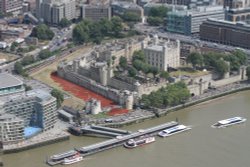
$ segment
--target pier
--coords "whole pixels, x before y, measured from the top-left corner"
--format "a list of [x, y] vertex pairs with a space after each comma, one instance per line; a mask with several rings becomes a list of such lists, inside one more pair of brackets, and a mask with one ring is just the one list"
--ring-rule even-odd
[[[83, 157], [87, 156], [103, 151], [120, 146], [124, 143], [130, 139], [137, 138], [141, 136], [148, 135], [155, 135], [160, 131], [178, 125], [178, 123], [174, 121], [170, 122], [153, 127], [147, 129], [139, 130], [136, 132], [129, 134], [121, 136], [121, 135], [113, 139], [107, 140], [106, 141], [79, 148], [75, 148], [76, 151], [80, 153]], [[59, 161], [53, 161], [52, 158], [48, 159], [47, 162], [50, 166], [62, 163], [63, 159], [67, 157], [63, 156], [64, 155], [68, 155], [66, 151], [65, 153], [57, 154], [62, 156], [57, 160]], [[81, 129], [80, 126], [78, 130]]]
[[118, 136], [127, 135], [131, 133], [131, 132], [124, 130], [112, 128], [99, 126], [95, 125], [90, 125], [92, 126], [85, 126], [77, 127], [73, 126], [69, 127], [69, 131], [74, 134], [79, 135], [86, 135], [84, 134], [90, 135], [88, 134], [95, 135], [99, 135], [113, 138]]

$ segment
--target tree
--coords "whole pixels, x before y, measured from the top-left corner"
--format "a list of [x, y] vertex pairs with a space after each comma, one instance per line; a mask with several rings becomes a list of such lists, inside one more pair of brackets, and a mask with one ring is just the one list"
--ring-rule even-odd
[[246, 69], [246, 74], [248, 78], [248, 81], [250, 81], [250, 67], [249, 65]]
[[157, 7], [152, 7], [149, 12], [149, 16], [155, 17], [159, 17], [162, 18], [166, 17], [168, 10], [165, 6], [161, 6]]
[[116, 17], [112, 17], [111, 21], [112, 25], [112, 30], [114, 33], [115, 37], [118, 37], [118, 34], [119, 36], [123, 28], [122, 21], [120, 17], [114, 16]]
[[215, 67], [214, 65], [215, 71], [220, 75], [218, 76], [223, 77], [225, 73], [229, 71], [229, 67], [228, 64], [223, 60], [221, 59], [215, 62]]
[[132, 61], [139, 60], [143, 62], [147, 61], [146, 60], [145, 56], [142, 50], [138, 50], [140, 51], [135, 51], [133, 54]]
[[24, 70], [22, 64], [20, 62], [16, 62], [14, 65], [14, 70], [17, 74], [22, 75], [24, 74]]
[[40, 51], [39, 55], [38, 55], [40, 59], [43, 59], [41, 60], [46, 59], [52, 56], [52, 53], [48, 50], [50, 49], [45, 49], [41, 51]]
[[112, 25], [111, 21], [107, 20], [109, 19], [104, 18], [100, 20], [99, 25], [101, 29], [101, 31], [104, 36], [109, 35], [109, 34], [112, 30]]
[[57, 99], [57, 108], [59, 108], [64, 100], [64, 96], [62, 92], [56, 89], [54, 89], [51, 91], [51, 95]]
[[18, 43], [17, 42], [13, 42], [11, 45], [10, 49], [11, 51], [15, 51], [18, 46]]
[[164, 23], [164, 19], [163, 19], [159, 17], [155, 17], [149, 16], [147, 19], [147, 23], [152, 26], [159, 26], [163, 24]]
[[82, 44], [88, 41], [89, 39], [89, 35], [85, 29], [87, 29], [87, 27], [83, 26], [80, 24], [78, 24], [73, 30], [73, 40], [75, 43]]
[[195, 52], [190, 54], [189, 54], [187, 58], [187, 62], [192, 64], [193, 68], [196, 68], [197, 65], [202, 66], [204, 61], [203, 58], [204, 57], [200, 54]]
[[63, 28], [67, 27], [71, 25], [71, 21], [70, 21], [66, 18], [62, 18], [60, 22], [59, 21], [59, 26]]
[[39, 25], [34, 28], [33, 29], [30, 36], [35, 37], [39, 38], [37, 39], [46, 40], [51, 40], [54, 36], [54, 32], [51, 30], [50, 30], [48, 26], [44, 24], [41, 24]]
[[123, 68], [125, 69], [127, 66], [127, 59], [126, 58], [122, 56], [123, 57], [120, 57], [119, 61], [119, 65]]
[[28, 85], [24, 84], [25, 91], [33, 90], [32, 89], [32, 87]]
[[130, 67], [132, 68], [129, 68], [128, 72], [130, 77], [135, 77], [137, 72], [135, 68], [134, 67]]
[[122, 15], [122, 19], [125, 21], [130, 22], [137, 22], [141, 21], [141, 19], [139, 15], [133, 12], [126, 12]]
[[151, 73], [153, 73], [154, 77], [159, 73], [159, 69], [156, 67], [151, 67], [150, 70]]
[[29, 65], [35, 62], [35, 60], [33, 56], [26, 56], [22, 59], [21, 64], [24, 66]]
[[160, 77], [165, 79], [168, 80], [170, 76], [168, 72], [166, 71], [161, 71], [160, 76]]

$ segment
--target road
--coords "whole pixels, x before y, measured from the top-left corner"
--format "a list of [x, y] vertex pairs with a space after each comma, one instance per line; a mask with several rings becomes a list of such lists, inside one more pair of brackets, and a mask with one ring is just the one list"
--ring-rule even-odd
[[51, 29], [55, 34], [54, 38], [49, 42], [49, 47], [50, 51], [54, 51], [64, 47], [67, 46], [68, 42], [68, 39], [72, 38], [72, 32], [74, 26], [75, 26], [74, 24], [69, 27], [61, 29], [55, 28], [51, 28]]
[[158, 36], [158, 37], [170, 39], [179, 40], [183, 42], [192, 44], [198, 46], [203, 47], [201, 46], [206, 47], [229, 52], [233, 51], [237, 49], [241, 49], [243, 51], [248, 55], [250, 55], [250, 51], [249, 49], [245, 49], [228, 45], [225, 45], [217, 43], [206, 41], [200, 40], [198, 37], [194, 36], [186, 36], [184, 35], [167, 32], [163, 29], [164, 28], [148, 26], [144, 24], [137, 24], [135, 27], [136, 30], [144, 34], [147, 34], [152, 35], [157, 34]]

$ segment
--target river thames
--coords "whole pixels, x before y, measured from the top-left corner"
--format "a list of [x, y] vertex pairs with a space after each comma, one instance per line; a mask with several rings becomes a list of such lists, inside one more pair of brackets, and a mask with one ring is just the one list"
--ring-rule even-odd
[[[166, 138], [161, 138], [157, 137], [154, 143], [133, 149], [127, 149], [120, 147], [106, 151], [87, 157], [83, 161], [69, 166], [74, 167], [149, 167], [223, 167], [248, 167], [250, 163], [250, 91], [246, 91], [228, 96], [174, 112], [160, 118], [146, 121], [142, 123], [124, 127], [126, 129], [133, 131], [153, 126], [178, 119], [181, 124], [192, 125], [192, 129], [188, 131]], [[90, 137], [78, 137], [72, 136], [70, 140], [14, 154], [8, 154], [3, 156], [4, 167], [46, 167], [45, 160], [47, 156], [66, 151], [75, 147], [79, 147], [102, 141], [105, 139]], [[219, 120], [235, 116], [242, 116], [249, 120], [242, 124], [233, 126], [226, 128], [217, 129], [211, 128], [211, 125]]]

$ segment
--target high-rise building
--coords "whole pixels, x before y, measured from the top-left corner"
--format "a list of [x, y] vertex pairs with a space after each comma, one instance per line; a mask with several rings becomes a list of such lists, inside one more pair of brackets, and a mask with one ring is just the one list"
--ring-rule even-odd
[[209, 18], [214, 18], [222, 20], [225, 19], [225, 11], [223, 7], [224, 6], [210, 6], [206, 7], [200, 7], [196, 9], [187, 10], [183, 11], [174, 11], [176, 10], [167, 13], [166, 25], [166, 30], [170, 32], [178, 33], [182, 34], [189, 35], [196, 33], [199, 33], [200, 25]]
[[37, 0], [37, 5], [39, 5], [39, 7], [37, 9], [37, 16], [45, 22], [51, 24], [58, 24], [61, 20], [63, 18], [70, 20], [74, 19], [76, 16], [76, 7], [75, 0], [43, 0], [42, 2], [39, 0]]
[[200, 29], [200, 39], [220, 43], [228, 45], [236, 46], [250, 49], [250, 45], [249, 41], [250, 37], [250, 26], [244, 23], [240, 22], [237, 23], [228, 21], [212, 19], [210, 19], [202, 23]]
[[21, 13], [22, 9], [23, 0], [0, 0], [0, 11], [5, 14], [10, 13], [14, 15], [16, 15], [20, 13]]

